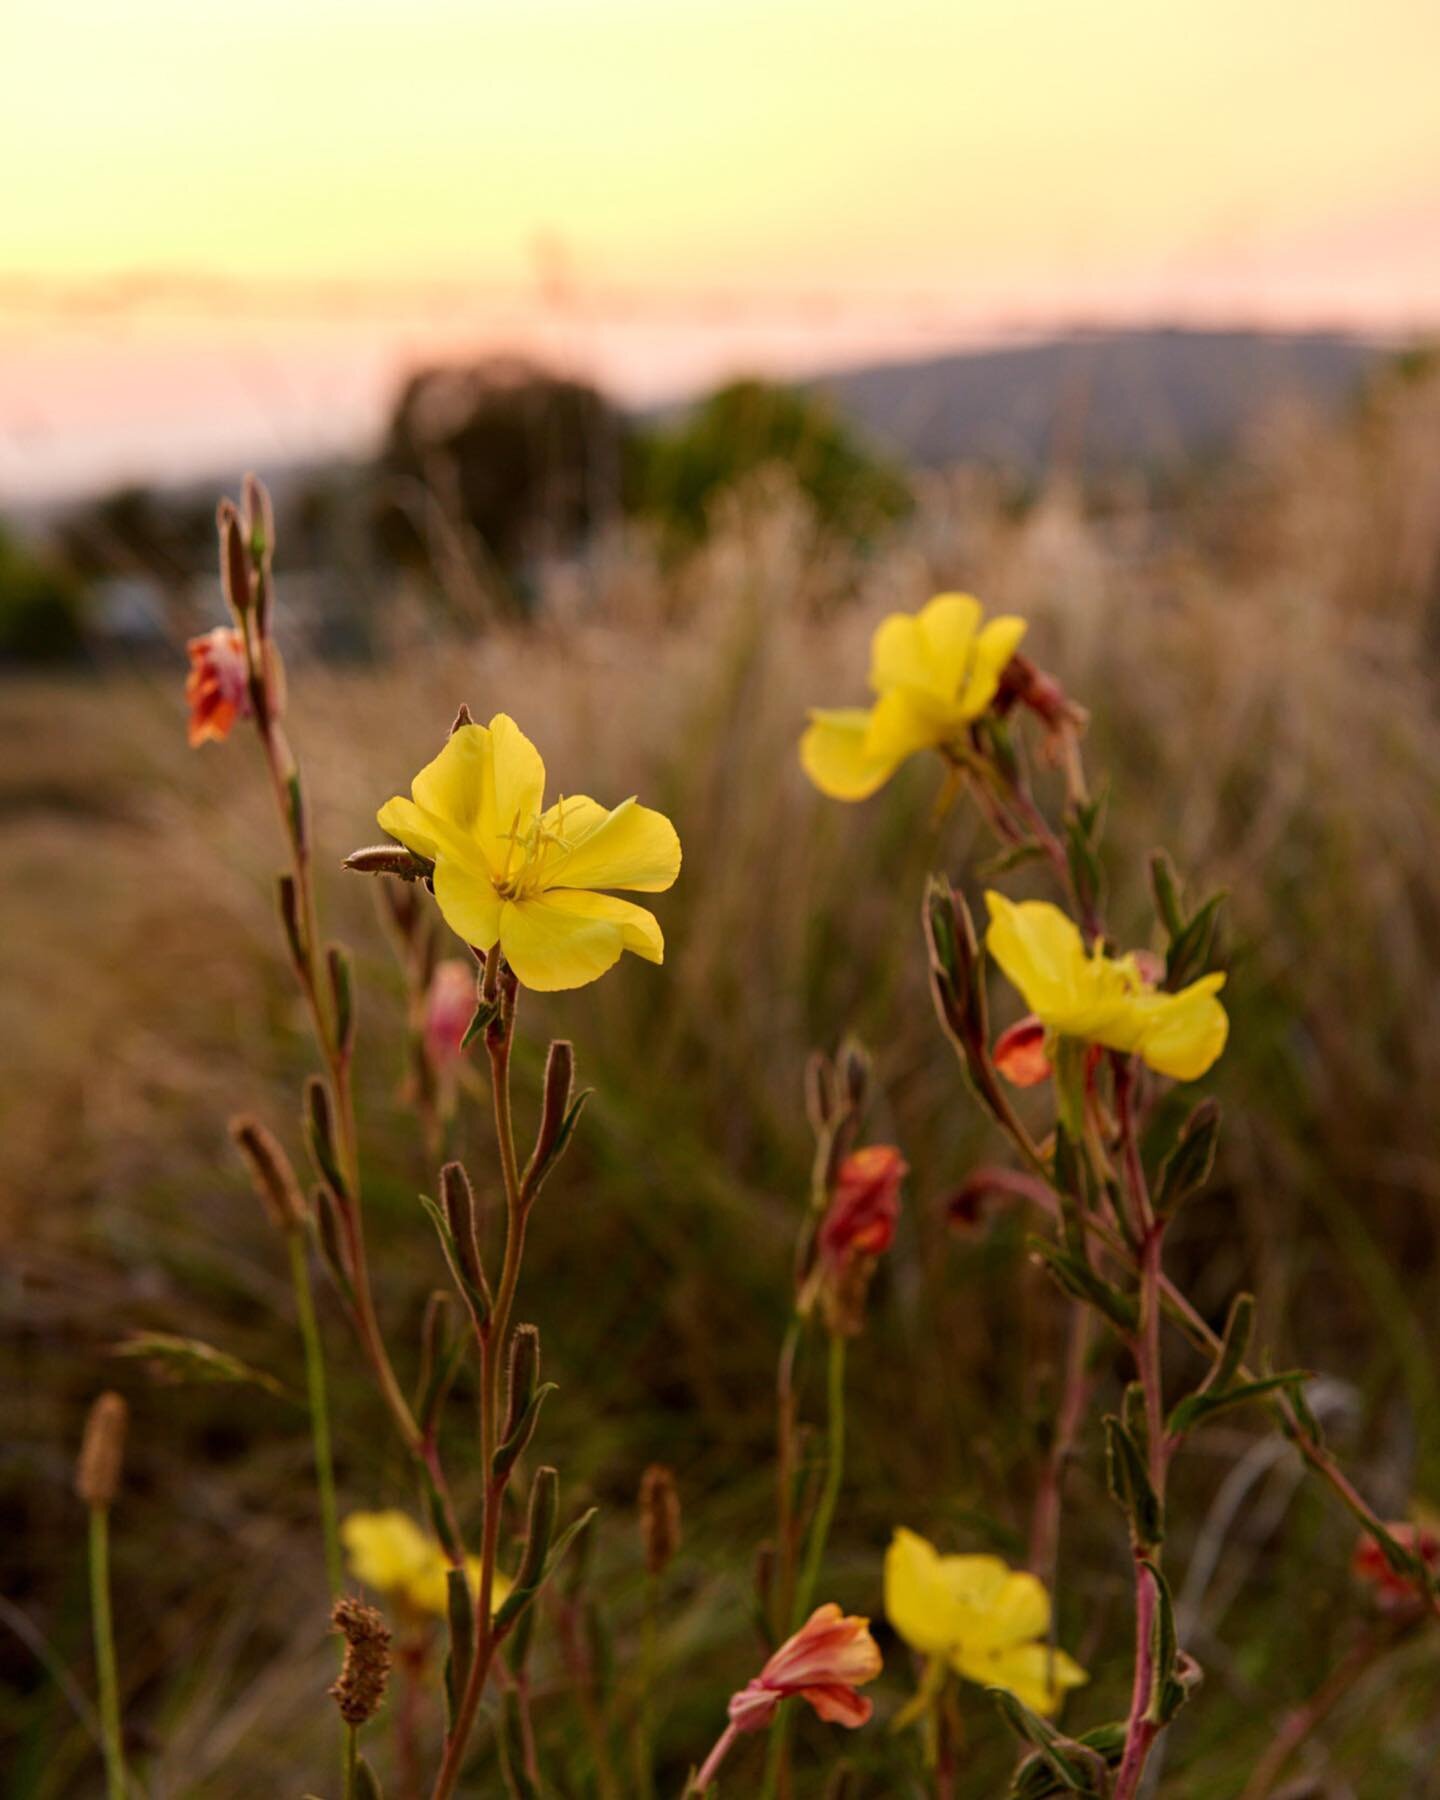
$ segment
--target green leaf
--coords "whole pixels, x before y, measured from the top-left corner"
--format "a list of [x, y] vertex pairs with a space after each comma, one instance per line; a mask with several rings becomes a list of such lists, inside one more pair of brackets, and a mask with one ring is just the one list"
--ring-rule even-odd
[[1156, 1191], [1156, 1208], [1163, 1216], [1172, 1213], [1193, 1193], [1204, 1187], [1213, 1170], [1221, 1118], [1221, 1110], [1217, 1101], [1207, 1096], [1198, 1103], [1182, 1128], [1175, 1146], [1162, 1165]]
[[490, 1296], [468, 1280], [454, 1235], [441, 1207], [431, 1197], [421, 1194], [420, 1201], [436, 1229], [448, 1267], [457, 1286], [478, 1324], [483, 1324], [489, 1316], [491, 1308]]
[[496, 1614], [494, 1623], [497, 1634], [503, 1634], [513, 1627], [557, 1570], [575, 1539], [587, 1528], [598, 1512], [598, 1507], [591, 1507], [574, 1522], [555, 1542], [538, 1577], [522, 1587], [520, 1575]]
[[1112, 1414], [1104, 1418], [1107, 1454], [1107, 1483], [1112, 1496], [1128, 1516], [1135, 1542], [1151, 1549], [1162, 1542], [1164, 1534], [1163, 1510], [1134, 1439], [1119, 1418]]
[[988, 883], [1023, 866], [1044, 858], [1045, 854], [1044, 847], [1032, 838], [1006, 848], [981, 862], [976, 869], [976, 875], [979, 880]]
[[[1058, 1779], [1042, 1754], [1036, 1752], [1020, 1765], [1009, 1793], [1009, 1800], [1052, 1800], [1068, 1791]], [[1081, 1747], [1094, 1753], [1106, 1769], [1116, 1767], [1122, 1758], [1127, 1734], [1127, 1722], [1119, 1721], [1101, 1725], [1082, 1734], [1074, 1741]], [[1092, 1788], [1084, 1791], [1091, 1794], [1105, 1790]]]
[[1226, 891], [1221, 890], [1209, 898], [1187, 922], [1181, 932], [1173, 939], [1167, 955], [1165, 987], [1171, 990], [1178, 989], [1204, 972], [1208, 962], [1219, 909], [1227, 897]]
[[1184, 1435], [1200, 1423], [1229, 1408], [1262, 1398], [1281, 1389], [1296, 1390], [1313, 1377], [1313, 1371], [1291, 1370], [1279, 1374], [1263, 1377], [1218, 1391], [1210, 1389], [1202, 1389], [1181, 1400], [1172, 1411], [1167, 1422], [1167, 1431], [1175, 1435]]
[[134, 1332], [114, 1347], [113, 1355], [144, 1360], [153, 1365], [152, 1372], [159, 1378], [177, 1384], [225, 1384], [253, 1386], [275, 1397], [289, 1400], [294, 1398], [273, 1376], [202, 1340], [160, 1332]]
[[1169, 940], [1173, 942], [1184, 930], [1184, 920], [1178, 878], [1171, 859], [1166, 851], [1160, 849], [1153, 852], [1150, 859], [1150, 874], [1157, 914]]
[[1005, 1721], [1022, 1741], [1034, 1746], [1044, 1766], [1063, 1792], [1092, 1796], [1103, 1792], [1105, 1766], [1102, 1758], [1076, 1740], [1066, 1737], [1027, 1707], [1009, 1689], [990, 1687], [985, 1691]]
[[1043, 1238], [1031, 1237], [1026, 1245], [1045, 1262], [1051, 1274], [1066, 1293], [1095, 1307], [1123, 1334], [1132, 1336], [1138, 1325], [1138, 1306], [1135, 1300], [1110, 1284], [1079, 1256]]
[[380, 1783], [368, 1762], [363, 1755], [358, 1758], [356, 1766], [354, 1789], [355, 1800], [383, 1800], [383, 1794]]

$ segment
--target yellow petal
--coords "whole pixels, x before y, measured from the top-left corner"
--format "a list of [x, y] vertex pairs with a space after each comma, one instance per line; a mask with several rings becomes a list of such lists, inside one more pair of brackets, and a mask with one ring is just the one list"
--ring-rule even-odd
[[1001, 615], [987, 622], [976, 636], [971, 664], [957, 699], [958, 708], [965, 718], [978, 718], [990, 704], [999, 686], [1001, 677], [1026, 631], [1026, 622], [1017, 616]]
[[983, 609], [973, 596], [943, 593], [930, 601], [916, 615], [894, 614], [882, 621], [872, 639], [870, 683], [879, 695], [897, 687], [925, 693], [945, 704], [954, 700], [970, 658], [972, 647]]
[[945, 708], [932, 696], [909, 689], [892, 689], [881, 696], [870, 713], [864, 748], [866, 755], [878, 761], [887, 760], [893, 765], [923, 749], [937, 746], [951, 736], [954, 728]]
[[481, 791], [478, 823], [481, 839], [489, 854], [505, 858], [515, 834], [527, 836], [541, 812], [545, 780], [545, 767], [537, 749], [508, 715], [501, 713], [492, 718], [489, 728], [490, 754]]
[[382, 1511], [350, 1513], [341, 1523], [340, 1536], [349, 1558], [350, 1570], [356, 1579], [381, 1592], [401, 1591], [425, 1568], [432, 1544], [410, 1517], [397, 1508]]
[[475, 833], [481, 800], [492, 756], [491, 733], [483, 727], [471, 723], [452, 732], [439, 754], [419, 771], [412, 783], [412, 800], [425, 812], [447, 822], [456, 831], [470, 838]]
[[1007, 1571], [1003, 1582], [986, 1607], [977, 1638], [989, 1650], [1000, 1650], [1045, 1636], [1049, 1629], [1051, 1611], [1049, 1595], [1038, 1577], [1025, 1571]]
[[675, 828], [664, 815], [629, 799], [608, 813], [584, 796], [564, 801], [549, 809], [542, 820], [547, 832], [569, 848], [557, 848], [547, 857], [544, 869], [544, 886], [583, 889], [616, 887], [651, 892], [667, 890], [678, 876], [682, 852]]
[[1010, 982], [1019, 990], [1029, 1009], [1047, 1023], [1063, 1029], [1062, 1017], [1076, 1005], [1088, 960], [1079, 929], [1056, 905], [1038, 901], [1015, 902], [992, 889], [985, 896], [990, 918], [985, 945]]
[[418, 855], [435, 862], [444, 854], [469, 866], [483, 867], [483, 858], [477, 841], [442, 818], [417, 805], [411, 800], [396, 796], [385, 803], [376, 815], [382, 830]]
[[1008, 1567], [1000, 1557], [986, 1554], [946, 1555], [940, 1559], [941, 1574], [951, 1595], [967, 1614], [987, 1612], [1001, 1593], [1010, 1574]]
[[586, 985], [607, 971], [627, 949], [655, 963], [663, 961], [663, 938], [657, 920], [644, 908], [611, 896], [580, 890], [555, 889], [525, 900], [504, 902], [498, 932], [502, 951], [521, 984], [536, 991], [557, 991]]
[[892, 775], [899, 759], [872, 755], [865, 746], [872, 715], [867, 709], [851, 708], [812, 711], [810, 725], [802, 737], [799, 751], [802, 767], [817, 788], [832, 799], [859, 801], [876, 792]]
[[468, 866], [443, 855], [437, 862], [433, 882], [436, 901], [443, 918], [453, 931], [466, 942], [481, 950], [489, 950], [500, 934], [501, 900], [485, 869]]
[[1087, 1683], [1087, 1673], [1064, 1652], [1041, 1643], [1030, 1643], [990, 1652], [961, 1648], [952, 1658], [953, 1667], [966, 1678], [982, 1685], [1006, 1688], [1032, 1710], [1045, 1717], [1057, 1711], [1067, 1690]]
[[894, 1629], [914, 1648], [928, 1655], [948, 1654], [958, 1639], [961, 1613], [956, 1597], [942, 1567], [942, 1560], [929, 1541], [904, 1528], [897, 1528], [885, 1555], [884, 1568], [885, 1612]]
[[1194, 1080], [1206, 1073], [1223, 1051], [1228, 1035], [1228, 1017], [1216, 995], [1225, 982], [1223, 973], [1206, 976], [1174, 994], [1149, 994], [1136, 1001], [1144, 1022], [1137, 1049], [1145, 1062], [1158, 1073], [1182, 1081]]

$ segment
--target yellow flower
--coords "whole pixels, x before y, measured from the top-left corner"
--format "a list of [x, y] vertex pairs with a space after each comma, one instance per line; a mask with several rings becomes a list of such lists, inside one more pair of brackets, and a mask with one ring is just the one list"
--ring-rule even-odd
[[1068, 1655], [1046, 1643], [1052, 1607], [1044, 1586], [1035, 1575], [1011, 1570], [1000, 1558], [988, 1555], [940, 1555], [929, 1542], [909, 1530], [898, 1527], [885, 1557], [885, 1611], [896, 1631], [922, 1655], [948, 1663], [960, 1676], [984, 1686], [1005, 1688], [1035, 1712], [1046, 1716], [1057, 1711], [1067, 1690], [1087, 1682], [1087, 1673]]
[[434, 889], [440, 911], [453, 930], [469, 944], [488, 952], [497, 942], [520, 983], [534, 990], [561, 990], [588, 984], [613, 966], [626, 949], [660, 964], [664, 947], [660, 927], [649, 910], [594, 890], [611, 887], [658, 893], [674, 884], [682, 860], [678, 837], [668, 818], [629, 799], [609, 811], [584, 795], [562, 799], [542, 812], [545, 770], [538, 751], [507, 715], [499, 714], [485, 727], [468, 723], [455, 731], [438, 757], [414, 777], [411, 799], [391, 798], [377, 815], [382, 828], [416, 854], [435, 862]]
[[916, 615], [892, 614], [883, 620], [872, 637], [870, 685], [878, 697], [874, 707], [814, 710], [799, 749], [802, 766], [820, 791], [839, 800], [862, 800], [880, 788], [904, 759], [926, 748], [943, 748], [960, 740], [966, 726], [985, 712], [1027, 627], [1019, 617], [1000, 616], [982, 625], [982, 605], [970, 595], [947, 593], [930, 600]]
[[1193, 1080], [1204, 1074], [1221, 1055], [1228, 1033], [1228, 1017], [1216, 996], [1226, 980], [1222, 973], [1208, 974], [1176, 993], [1161, 992], [1147, 982], [1133, 954], [1112, 960], [1098, 948], [1088, 954], [1077, 926], [1057, 906], [1041, 901], [1014, 902], [992, 890], [985, 895], [991, 920], [986, 937], [987, 948], [1035, 1015], [1054, 1033], [1138, 1055], [1155, 1071], [1178, 1080]]
[[[425, 1534], [406, 1513], [395, 1508], [383, 1511], [350, 1513], [342, 1522], [340, 1531], [353, 1577], [383, 1594], [393, 1595], [414, 1611], [443, 1617], [447, 1610], [447, 1575], [450, 1564], [439, 1544]], [[481, 1566], [479, 1557], [467, 1555], [465, 1567], [473, 1593], [478, 1594]], [[497, 1570], [493, 1582], [492, 1602], [497, 1607], [509, 1591], [511, 1583]]]

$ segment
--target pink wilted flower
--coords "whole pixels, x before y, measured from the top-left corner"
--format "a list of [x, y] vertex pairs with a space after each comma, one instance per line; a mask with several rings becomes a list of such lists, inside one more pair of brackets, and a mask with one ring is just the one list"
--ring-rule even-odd
[[855, 1690], [880, 1674], [883, 1660], [865, 1618], [844, 1615], [834, 1602], [820, 1605], [801, 1628], [768, 1659], [760, 1674], [730, 1700], [727, 1713], [733, 1726], [740, 1732], [762, 1730], [770, 1724], [781, 1701], [797, 1694], [808, 1702], [822, 1720], [852, 1728], [866, 1724], [874, 1710], [870, 1701]]
[[1005, 1030], [996, 1041], [993, 1053], [994, 1063], [1001, 1075], [1014, 1086], [1024, 1088], [1040, 1084], [1051, 1076], [1054, 1069], [1046, 1050], [1046, 1027], [1036, 1015], [1030, 1013]]
[[[1367, 1535], [1362, 1535], [1355, 1550], [1352, 1566], [1355, 1577], [1373, 1588], [1376, 1601], [1386, 1612], [1399, 1612], [1415, 1606], [1422, 1598], [1417, 1579], [1391, 1567], [1379, 1545]], [[1396, 1542], [1416, 1556], [1433, 1577], [1440, 1572], [1440, 1533], [1426, 1526], [1398, 1522], [1388, 1524], [1387, 1529]]]
[[882, 1255], [893, 1243], [900, 1208], [899, 1187], [909, 1168], [897, 1147], [889, 1145], [870, 1145], [854, 1151], [841, 1162], [835, 1181], [831, 1201], [820, 1227], [819, 1244], [823, 1261], [832, 1269], [856, 1256]]
[[208, 741], [224, 741], [235, 721], [250, 716], [251, 708], [244, 643], [239, 630], [222, 626], [188, 641], [187, 647], [190, 663], [185, 689], [189, 713], [188, 741], [192, 748]]
[[782, 1701], [797, 1694], [808, 1702], [822, 1720], [854, 1728], [867, 1723], [873, 1711], [871, 1702], [855, 1690], [880, 1674], [883, 1660], [865, 1618], [844, 1615], [834, 1602], [817, 1607], [805, 1624], [771, 1656], [758, 1676], [731, 1698], [728, 1708], [729, 1723], [686, 1792], [692, 1795], [705, 1795], [726, 1755], [741, 1734], [767, 1729]]
[[475, 966], [459, 959], [445, 959], [435, 969], [425, 998], [424, 1039], [427, 1056], [438, 1072], [448, 1072], [461, 1056], [465, 1035], [475, 1014], [477, 1002]]

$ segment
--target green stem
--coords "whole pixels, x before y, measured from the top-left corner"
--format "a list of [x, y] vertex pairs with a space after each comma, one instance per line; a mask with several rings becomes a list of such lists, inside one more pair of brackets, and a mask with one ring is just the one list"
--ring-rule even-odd
[[634, 1774], [637, 1794], [641, 1800], [649, 1800], [654, 1791], [653, 1744], [654, 1679], [657, 1649], [657, 1625], [659, 1577], [647, 1573], [639, 1666], [639, 1692], [634, 1739]]
[[110, 1593], [109, 1564], [109, 1508], [99, 1505], [90, 1507], [89, 1556], [92, 1618], [99, 1693], [99, 1710], [106, 1772], [108, 1800], [126, 1800], [128, 1789], [124, 1759]]
[[[798, 1630], [810, 1610], [843, 1478], [845, 1438], [845, 1377], [846, 1339], [841, 1332], [830, 1333], [827, 1367], [827, 1461], [825, 1481], [811, 1528], [804, 1561], [790, 1617], [790, 1631]], [[771, 1731], [761, 1800], [775, 1800], [787, 1756], [790, 1707], [780, 1705]]]
[[324, 1541], [327, 1575], [332, 1596], [339, 1594], [343, 1580], [331, 1443], [325, 1363], [316, 1315], [305, 1240], [301, 1230], [294, 1229], [287, 1233], [298, 1323], [304, 1350], [316, 1482]]
[[344, 1756], [344, 1800], [357, 1800], [358, 1790], [358, 1729], [353, 1725], [347, 1726]]

